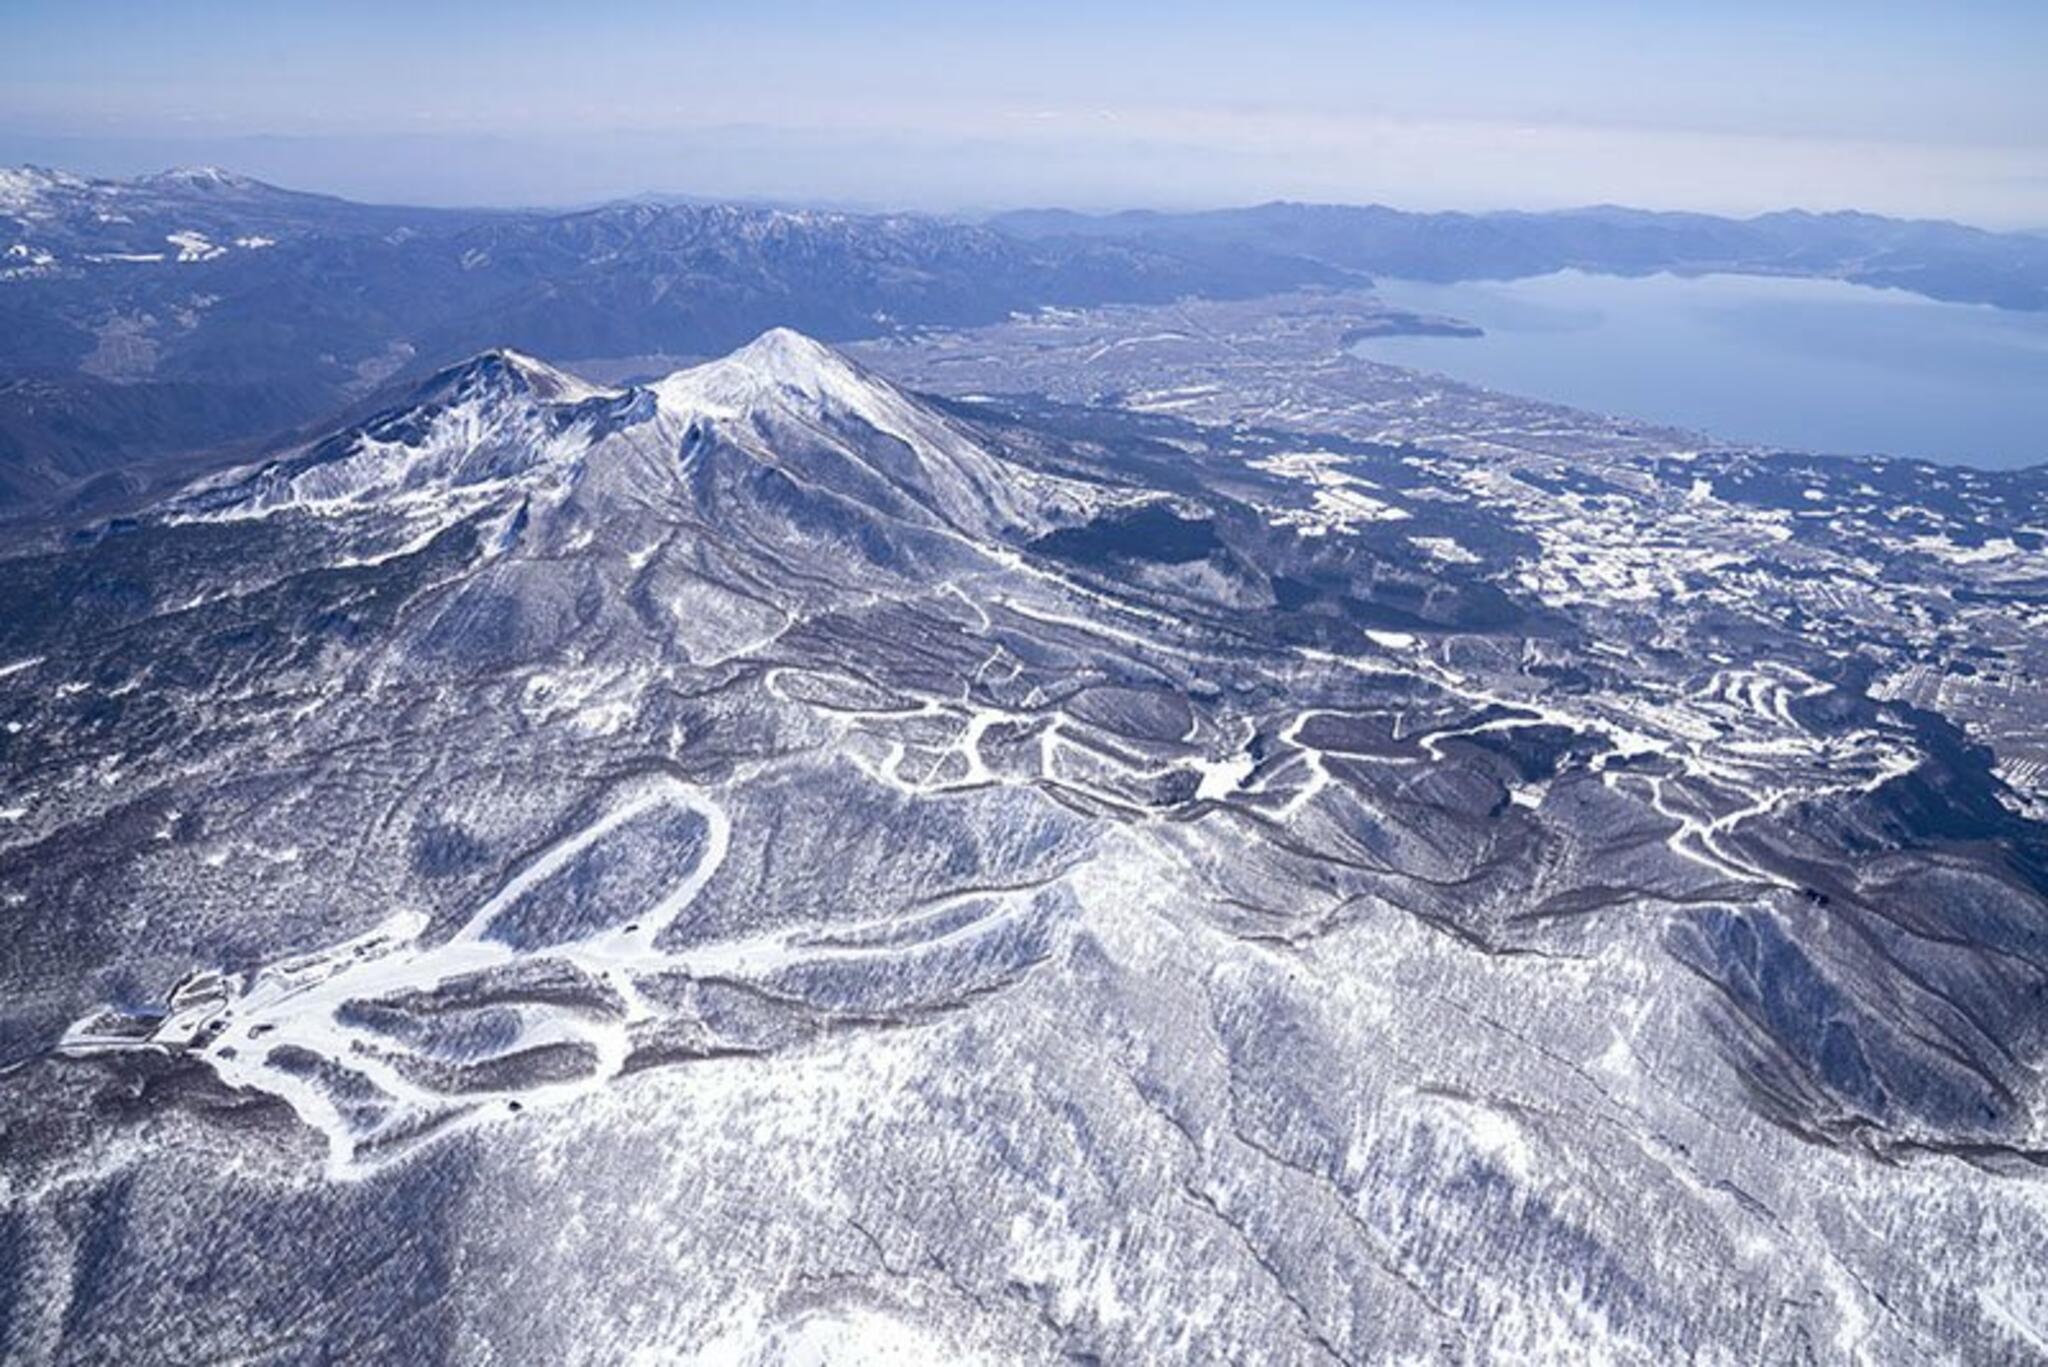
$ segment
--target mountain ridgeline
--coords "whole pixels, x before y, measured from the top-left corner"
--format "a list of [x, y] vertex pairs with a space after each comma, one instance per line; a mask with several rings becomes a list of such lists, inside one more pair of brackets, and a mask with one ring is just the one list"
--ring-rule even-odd
[[777, 324], [836, 340], [933, 325], [984, 323], [1039, 306], [1168, 300], [1190, 294], [1241, 297], [1355, 277], [1307, 260], [1200, 246], [1166, 250], [1090, 237], [1029, 241], [982, 226], [914, 215], [861, 215], [729, 205], [622, 203], [576, 213], [475, 212], [374, 207], [286, 191], [222, 172], [179, 172], [133, 181], [90, 180], [33, 169], [0, 173], [0, 512], [36, 503], [95, 475], [123, 476], [150, 459], [257, 442], [377, 396], [463, 356], [500, 344], [558, 357], [691, 357], [722, 353]]
[[[1306, 287], [1363, 288], [1375, 273], [1439, 280], [1526, 276], [1567, 267], [1619, 273], [1726, 270], [1834, 277], [2014, 309], [2048, 308], [2048, 239], [1852, 214], [1777, 214], [1744, 221], [1604, 208], [1551, 214], [1413, 214], [1385, 208], [1280, 204], [1199, 214], [1016, 212], [980, 224], [911, 214], [855, 214], [749, 206], [625, 202], [572, 213], [447, 210], [368, 205], [289, 191], [207, 167], [117, 181], [28, 168], [0, 171], [0, 516], [68, 500], [74, 508], [117, 503], [177, 472], [179, 459], [248, 456], [340, 413], [366, 414], [441, 366], [494, 345], [655, 373], [686, 359], [723, 353], [773, 325], [833, 340], [903, 335], [921, 328], [986, 323], [1049, 306], [1250, 298]], [[1390, 315], [1381, 330], [1446, 330], [1451, 322]]]
[[1385, 207], [1273, 203], [1254, 207], [1187, 213], [1136, 211], [1097, 216], [1055, 210], [1013, 212], [992, 220], [1000, 230], [1036, 241], [1088, 237], [1169, 251], [1228, 248], [1312, 260], [1343, 269], [1432, 282], [1513, 279], [1569, 269], [1616, 275], [1725, 272], [1837, 279], [1864, 285], [1905, 290], [1939, 300], [2029, 311], [2048, 310], [2048, 237], [2022, 233], [1995, 233], [1950, 222], [1898, 220], [1865, 213], [1785, 211], [1744, 219], [1601, 206], [1555, 212], [1415, 213]]

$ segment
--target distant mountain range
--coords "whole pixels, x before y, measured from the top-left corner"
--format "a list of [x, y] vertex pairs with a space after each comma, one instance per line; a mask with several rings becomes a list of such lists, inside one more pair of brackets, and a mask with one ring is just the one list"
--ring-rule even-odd
[[[1614, 273], [1727, 270], [1832, 277], [2019, 309], [2048, 308], [2048, 238], [1856, 215], [1777, 214], [1745, 221], [1605, 208], [1546, 214], [1413, 214], [1385, 208], [1280, 204], [1199, 214], [1018, 212], [978, 224], [928, 217], [638, 200], [570, 213], [378, 207], [290, 191], [208, 167], [115, 181], [24, 167], [0, 170], [0, 515], [67, 499], [84, 506], [127, 497], [180, 457], [254, 455], [298, 429], [370, 407], [453, 360], [496, 345], [574, 359], [715, 355], [777, 324], [842, 341], [924, 327], [979, 324], [1038, 307], [1257, 296], [1300, 287], [1369, 285], [1371, 272], [1438, 280], [1522, 276], [1569, 266]], [[1442, 330], [1447, 324], [1389, 312], [1386, 329]]]
[[923, 217], [633, 202], [573, 213], [471, 212], [367, 206], [280, 189], [224, 172], [195, 169], [119, 182], [33, 169], [0, 171], [0, 508], [29, 505], [105, 471], [127, 480], [138, 462], [272, 437], [490, 345], [575, 357], [720, 353], [775, 324], [791, 324], [834, 340], [923, 325], [982, 323], [1044, 305], [1161, 301], [1192, 293], [1241, 296], [1353, 278], [1321, 263], [1225, 248], [1163, 249], [1091, 236], [1026, 239], [981, 226]]
[[1518, 278], [1572, 268], [1606, 274], [1731, 272], [1839, 279], [1863, 285], [1907, 290], [1934, 299], [2030, 311], [2048, 309], [2048, 239], [2029, 233], [1996, 233], [1949, 222], [1893, 219], [1863, 213], [1786, 211], [1744, 219], [1601, 206], [1556, 212], [1413, 213], [1385, 207], [1273, 203], [1255, 207], [1179, 214], [1136, 211], [1094, 217], [1058, 210], [1016, 212], [992, 220], [998, 229], [1030, 240], [1091, 237], [1172, 251], [1232, 248], [1306, 259], [1343, 269], [1428, 281]]

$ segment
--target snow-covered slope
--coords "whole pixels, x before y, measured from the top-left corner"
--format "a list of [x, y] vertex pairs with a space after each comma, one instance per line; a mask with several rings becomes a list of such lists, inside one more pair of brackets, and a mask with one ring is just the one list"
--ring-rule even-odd
[[461, 506], [523, 477], [564, 473], [587, 452], [602, 421], [632, 406], [621, 393], [600, 389], [515, 351], [500, 349], [432, 377], [401, 409], [286, 457], [207, 479], [171, 504], [181, 514], [205, 517], [255, 516], [288, 508], [315, 510], [396, 506], [401, 499], [443, 509]]
[[[1871, 466], [1836, 472], [1704, 455], [1665, 465], [1486, 444], [1470, 456], [1092, 408], [940, 406], [785, 331], [646, 387], [595, 388], [514, 352], [491, 352], [435, 377], [391, 413], [139, 512], [8, 551], [0, 571], [0, 1355], [14, 1361], [758, 1361], [868, 1347], [882, 1360], [1171, 1362], [2027, 1360], [2041, 1316], [2048, 1224], [2037, 1194], [2048, 1133], [2048, 826], [1932, 703], [1948, 685], [1870, 664], [1933, 654], [1966, 621], [1980, 672], [2021, 668], [2042, 540], [2022, 527], [1949, 555], [1924, 596], [1859, 597], [1855, 632], [1819, 614], [1884, 535]], [[2041, 526], [2034, 486], [1982, 476], [2004, 518]], [[1819, 488], [1854, 532], [1786, 531]], [[1330, 516], [1333, 487], [1400, 516]]]
[[169, 504], [173, 516], [215, 520], [300, 512], [370, 511], [414, 522], [456, 519], [511, 488], [539, 494], [555, 516], [632, 518], [636, 509], [691, 507], [730, 535], [752, 525], [772, 544], [781, 522], [797, 513], [807, 525], [899, 524], [924, 542], [941, 533], [962, 545], [995, 550], [1085, 518], [1105, 498], [1101, 489], [1003, 461], [969, 428], [805, 336], [777, 328], [725, 358], [668, 376], [645, 389], [604, 389], [511, 350], [493, 351], [433, 377], [398, 409], [281, 458], [207, 479]]
[[685, 460], [697, 460], [726, 443], [802, 482], [818, 482], [878, 506], [913, 507], [961, 530], [985, 537], [1039, 535], [1086, 507], [1078, 489], [1027, 469], [1003, 464], [961, 426], [830, 349], [790, 329], [777, 327], [724, 359], [669, 376], [653, 387], [664, 416], [686, 430]]

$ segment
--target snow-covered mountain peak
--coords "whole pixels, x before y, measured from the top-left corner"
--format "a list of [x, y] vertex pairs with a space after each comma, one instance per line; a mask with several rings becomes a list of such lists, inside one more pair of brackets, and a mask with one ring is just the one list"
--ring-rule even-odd
[[172, 505], [181, 516], [246, 517], [288, 508], [335, 511], [404, 502], [460, 508], [469, 498], [533, 476], [545, 478], [568, 473], [618, 413], [609, 410], [632, 400], [628, 391], [602, 389], [523, 353], [500, 347], [429, 376], [401, 406], [279, 459], [204, 480]]
[[87, 188], [87, 181], [68, 173], [27, 164], [19, 166], [0, 167], [0, 212], [18, 212], [35, 207], [43, 197], [56, 190], [77, 191]]
[[886, 430], [884, 423], [873, 420], [876, 413], [899, 406], [903, 397], [890, 385], [823, 344], [793, 329], [777, 326], [723, 358], [670, 375], [655, 386], [665, 411], [734, 416], [771, 404], [800, 401], [808, 405], [831, 404], [845, 408]]
[[525, 353], [506, 347], [493, 348], [440, 372], [424, 383], [416, 398], [466, 396], [492, 390], [503, 390], [525, 395], [544, 403], [574, 404], [601, 397], [615, 397], [620, 391], [601, 387]]
[[1100, 492], [1011, 461], [987, 444], [988, 435], [793, 330], [775, 329], [723, 359], [671, 375], [651, 386], [603, 389], [515, 349], [493, 349], [427, 377], [402, 403], [356, 426], [271, 461], [202, 482], [171, 505], [175, 518], [238, 519], [284, 511], [399, 513], [408, 520], [463, 517], [492, 500], [544, 491], [601, 520], [635, 516], [633, 510], [681, 500], [725, 525], [752, 525], [771, 543], [788, 535], [792, 498], [809, 503], [800, 517], [858, 531], [871, 552], [905, 533], [986, 548], [1012, 544], [1086, 517]]
[[850, 362], [826, 345], [792, 328], [777, 326], [764, 331], [753, 341], [731, 353], [729, 361], [796, 380], [821, 370], [834, 369], [845, 371], [853, 369]]
[[652, 386], [662, 416], [690, 436], [685, 446], [699, 450], [724, 442], [758, 460], [813, 482], [830, 472], [868, 499], [885, 488], [979, 538], [1023, 528], [1043, 530], [1055, 508], [1073, 504], [1077, 496], [1054, 479], [1023, 471], [987, 449], [975, 431], [805, 334], [778, 326], [722, 359], [672, 374]]
[[263, 183], [214, 165], [195, 165], [174, 167], [138, 178], [139, 183], [155, 187], [177, 187], [202, 190], [241, 190], [266, 188]]

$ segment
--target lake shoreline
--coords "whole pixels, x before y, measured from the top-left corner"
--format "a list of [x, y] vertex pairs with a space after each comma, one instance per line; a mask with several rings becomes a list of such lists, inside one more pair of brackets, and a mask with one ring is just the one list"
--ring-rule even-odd
[[1796, 277], [1713, 274], [1612, 276], [1568, 271], [1517, 280], [1441, 283], [1382, 278], [1374, 290], [1392, 318], [1406, 315], [1447, 326], [1373, 332], [1345, 339], [1356, 355], [1503, 392], [1705, 433], [1730, 442], [1848, 455], [1900, 456], [1982, 468], [2019, 468], [2048, 459], [2048, 315], [1934, 301], [1899, 290]]

